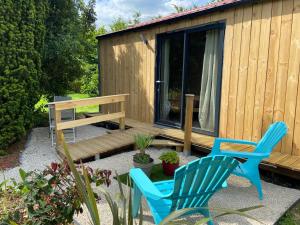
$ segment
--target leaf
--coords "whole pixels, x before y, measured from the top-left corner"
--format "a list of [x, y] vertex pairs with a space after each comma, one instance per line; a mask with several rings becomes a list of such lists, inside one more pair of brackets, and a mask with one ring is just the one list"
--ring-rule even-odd
[[194, 225], [200, 225], [208, 223], [211, 219], [212, 221], [212, 218], [205, 218], [207, 217], [203, 218], [195, 223]]
[[164, 225], [180, 217], [189, 212], [194, 211], [196, 210], [193, 208], [187, 208], [183, 209], [177, 210], [173, 212], [170, 214], [159, 223], [159, 225]]
[[131, 188], [130, 179], [128, 176], [127, 181], [127, 187], [129, 187], [128, 190], [128, 225], [133, 225], [132, 209], [132, 192], [130, 186]]
[[[90, 192], [92, 188], [91, 187], [89, 181], [86, 183], [83, 182], [80, 175], [77, 170], [71, 157], [66, 144], [64, 140], [63, 134], [61, 134], [61, 139], [63, 142], [63, 146], [66, 158], [71, 171], [72, 171], [74, 178], [75, 178], [76, 186], [80, 195], [87, 207], [91, 217], [94, 224], [95, 225], [100, 225], [100, 216], [97, 209], [95, 209], [94, 201], [95, 203], [95, 197], [93, 193], [91, 196]], [[87, 182], [88, 178], [89, 177], [85, 177], [85, 181]]]
[[101, 187], [99, 187], [99, 189], [102, 193], [103, 195], [104, 193], [104, 196], [111, 210], [111, 211], [113, 218], [113, 225], [118, 225], [119, 223], [119, 221], [118, 208], [116, 204], [113, 200], [109, 193], [104, 189]]
[[[219, 212], [221, 212], [225, 215], [233, 215], [233, 214], [248, 218], [253, 220], [262, 224], [265, 224], [261, 221], [260, 221], [254, 217], [250, 215], [243, 212], [243, 210], [246, 211], [244, 210], [248, 211], [263, 207], [265, 207], [261, 205], [257, 205], [259, 206], [255, 206], [241, 209], [235, 210], [223, 208], [219, 208], [215, 207], [211, 208], [211, 210]], [[216, 216], [214, 218], [218, 217], [220, 216]], [[208, 209], [207, 207], [206, 209]]]
[[[215, 218], [227, 215], [233, 215], [233, 214], [248, 218], [256, 221], [262, 224], [264, 224], [264, 223], [253, 217], [243, 212], [252, 210], [263, 207], [262, 205], [257, 205], [259, 206], [255, 206], [239, 209], [240, 210], [235, 210], [224, 208], [220, 208], [214, 207], [210, 208], [206, 207], [201, 207], [198, 209], [205, 209], [218, 212], [221, 212], [222, 214], [216, 216], [211, 218], [204, 218], [198, 221], [195, 225], [199, 225], [204, 223], [206, 223], [202, 221], [206, 221], [207, 222], [212, 219]], [[195, 208], [184, 208], [186, 209], [181, 209], [173, 212], [162, 221], [161, 222], [159, 225], [164, 225], [182, 216], [187, 213], [194, 212], [195, 210]]]
[[92, 190], [88, 175], [86, 168], [83, 168], [83, 173], [85, 180], [86, 187], [89, 199], [90, 200], [91, 208], [93, 211], [95, 222], [94, 220], [95, 225], [98, 224], [100, 225], [100, 219], [98, 210], [96, 201], [93, 190]]
[[19, 170], [19, 174], [23, 182], [25, 182], [27, 175], [27, 174], [21, 167]]
[[143, 213], [142, 202], [140, 205], [140, 210], [139, 221], [139, 225], [142, 225], [143, 223]]

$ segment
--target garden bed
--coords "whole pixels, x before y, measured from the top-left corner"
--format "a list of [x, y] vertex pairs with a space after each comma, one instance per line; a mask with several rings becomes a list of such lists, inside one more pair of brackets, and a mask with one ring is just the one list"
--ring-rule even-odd
[[19, 165], [20, 163], [20, 159], [19, 161], [20, 155], [25, 148], [28, 136], [24, 136], [24, 137], [20, 139], [20, 140], [13, 144], [7, 149], [5, 150], [1, 150], [0, 155], [0, 171], [3, 170], [10, 169], [8, 168], [13, 168]]

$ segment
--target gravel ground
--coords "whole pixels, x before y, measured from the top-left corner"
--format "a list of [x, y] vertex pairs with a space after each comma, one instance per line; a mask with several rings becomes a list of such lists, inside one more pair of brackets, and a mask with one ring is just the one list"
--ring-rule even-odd
[[[221, 191], [214, 195], [209, 204], [211, 207], [242, 208], [262, 204], [266, 207], [258, 209], [249, 213], [266, 224], [271, 225], [275, 223], [288, 208], [300, 198], [300, 191], [283, 187], [265, 182], [262, 182], [264, 194], [264, 200], [259, 202], [255, 188], [249, 184], [249, 182], [239, 177], [231, 176], [228, 183], [230, 187]], [[26, 170], [42, 169], [51, 162], [59, 160], [56, 154], [54, 147], [51, 147], [47, 128], [35, 128], [32, 132], [25, 149], [21, 156], [21, 166], [2, 172], [6, 178], [18, 178], [18, 169], [21, 167]], [[128, 172], [132, 166], [131, 162], [132, 156], [135, 152], [131, 151], [95, 161], [86, 164], [94, 168], [110, 169], [116, 171], [120, 174]], [[77, 133], [77, 140], [101, 135], [107, 132], [105, 129], [92, 126], [79, 127]], [[236, 216], [227, 216], [216, 219], [215, 224], [224, 225], [231, 225], [235, 224], [246, 225], [259, 224], [254, 221]], [[103, 199], [99, 202], [98, 206], [101, 217], [101, 225], [112, 225], [112, 217], [108, 206]], [[149, 225], [154, 223], [145, 202], [143, 202], [144, 206], [144, 225]], [[75, 218], [81, 225], [90, 224], [86, 209], [84, 213]], [[156, 164], [159, 162], [158, 157], [166, 149], [158, 150], [153, 148], [148, 151], [154, 159]], [[118, 190], [116, 179], [112, 179], [112, 185], [107, 189], [113, 196], [117, 196]], [[188, 217], [179, 223], [184, 225], [186, 221], [195, 221], [202, 217], [196, 216]], [[196, 159], [192, 156], [187, 158], [181, 157], [181, 164]], [[4, 177], [0, 175], [0, 182]]]
[[[51, 162], [58, 161], [59, 159], [55, 149], [55, 146], [51, 148], [51, 142], [49, 136], [48, 127], [42, 127], [38, 128], [34, 128], [29, 136], [29, 138], [24, 150], [21, 154], [20, 161], [20, 166], [0, 172], [0, 183], [4, 178], [14, 178], [19, 181], [19, 171], [20, 167], [26, 171], [35, 170], [37, 169], [42, 170], [45, 166], [50, 164]], [[80, 140], [93, 137], [102, 135], [106, 133], [106, 129], [93, 126], [84, 126], [77, 128], [77, 139], [75, 140]], [[70, 134], [66, 134], [66, 140], [68, 141]]]

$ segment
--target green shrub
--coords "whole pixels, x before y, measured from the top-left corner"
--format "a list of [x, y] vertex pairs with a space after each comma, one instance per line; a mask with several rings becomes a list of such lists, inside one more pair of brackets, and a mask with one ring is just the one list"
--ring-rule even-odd
[[80, 90], [81, 93], [89, 94], [91, 96], [97, 96], [98, 94], [98, 80], [97, 65], [95, 64], [85, 64], [84, 68], [85, 72], [80, 81], [81, 85]]
[[44, 22], [46, 16], [47, 4], [47, 0], [36, 1], [34, 0], [20, 1], [7, 0], [9, 1], [1, 1], [0, 14], [0, 41], [1, 45], [0, 50], [0, 148], [5, 148], [25, 134], [26, 130], [30, 128], [33, 124], [34, 105], [39, 99], [40, 92], [41, 62], [41, 54], [43, 49], [45, 29]]
[[[75, 180], [71, 173], [70, 169], [66, 162], [62, 163], [53, 163], [44, 170], [42, 171], [34, 171], [26, 172], [20, 168], [20, 175], [23, 180], [19, 183], [11, 182], [14, 184], [7, 187], [6, 183], [0, 183], [0, 224], [15, 224], [13, 222], [20, 224], [63, 225], [69, 225], [73, 220], [74, 213], [82, 213], [82, 206], [83, 202], [80, 193], [75, 185]], [[111, 171], [107, 170], [93, 170], [89, 167], [85, 167], [89, 181], [97, 186], [106, 184], [109, 187]], [[77, 166], [80, 176], [82, 176], [82, 166]], [[94, 193], [94, 197], [98, 198], [98, 194]]]
[[5, 151], [0, 149], [0, 158], [2, 156], [6, 156], [8, 153]]
[[158, 158], [161, 160], [165, 162], [165, 163], [174, 164], [178, 163], [179, 161], [179, 157], [177, 153], [178, 152], [173, 151], [169, 151], [169, 152], [162, 153], [160, 157]]

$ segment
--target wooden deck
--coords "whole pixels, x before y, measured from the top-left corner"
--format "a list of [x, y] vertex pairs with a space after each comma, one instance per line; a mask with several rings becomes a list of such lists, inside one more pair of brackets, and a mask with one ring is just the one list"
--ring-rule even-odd
[[[282, 170], [281, 173], [294, 177], [300, 178], [300, 156], [297, 156], [286, 154], [279, 152], [273, 152], [269, 158], [263, 161], [266, 167], [274, 168], [272, 170], [278, 172], [278, 170]], [[184, 131], [178, 129], [162, 127], [158, 127], [154, 125], [143, 123], [130, 119], [126, 119], [125, 124], [130, 127], [142, 127], [148, 130], [158, 130], [158, 135], [167, 138], [181, 142], [183, 142], [184, 138]], [[206, 152], [210, 152], [214, 142], [214, 137], [203, 135], [196, 133], [192, 133], [192, 145], [200, 147], [207, 150]], [[240, 145], [224, 143], [221, 147], [222, 149], [226, 150], [243, 151], [250, 152], [254, 149], [252, 146], [244, 145]], [[293, 172], [289, 174], [286, 174], [285, 173]]]
[[[144, 128], [131, 128], [124, 130], [114, 130], [114, 131], [101, 136], [76, 142], [77, 143], [69, 143], [68, 146], [71, 156], [75, 162], [76, 161], [92, 157], [99, 158], [101, 154], [118, 150], [124, 148], [129, 147], [134, 144], [134, 135], [139, 134], [146, 134], [156, 136], [159, 134], [157, 132], [150, 130], [149, 131]], [[62, 148], [58, 149], [60, 155], [64, 155], [64, 152]]]
[[[68, 144], [71, 155], [74, 160], [78, 160], [88, 158], [95, 156], [96, 158], [103, 153], [110, 152], [130, 146], [134, 144], [134, 135], [138, 133], [146, 134], [150, 134], [154, 136], [159, 136], [178, 141], [179, 142], [183, 142], [184, 138], [184, 133], [182, 130], [157, 126], [126, 118], [125, 123], [128, 129], [124, 130], [114, 130], [113, 132], [97, 137], [75, 143]], [[294, 172], [300, 175], [300, 157], [281, 153], [279, 152], [273, 152], [270, 158], [263, 162], [265, 165], [273, 167], [275, 171], [279, 168]], [[201, 147], [202, 149], [206, 149], [206, 153], [210, 151], [214, 142], [214, 137], [207, 136], [195, 133], [192, 133], [192, 145]], [[252, 151], [254, 147], [243, 145], [223, 144], [221, 149], [228, 149], [236, 151]], [[114, 123], [118, 123], [118, 121], [111, 121]], [[60, 148], [60, 153], [63, 154]]]

